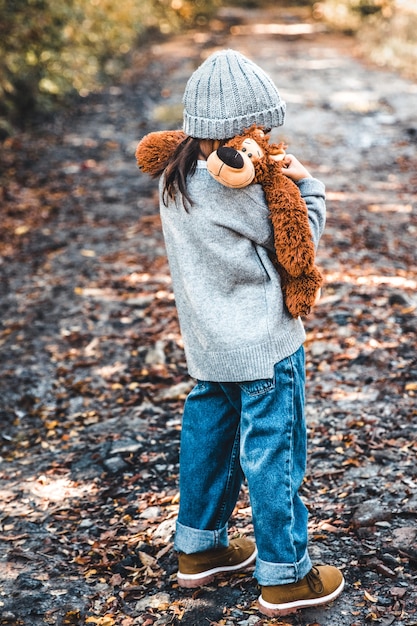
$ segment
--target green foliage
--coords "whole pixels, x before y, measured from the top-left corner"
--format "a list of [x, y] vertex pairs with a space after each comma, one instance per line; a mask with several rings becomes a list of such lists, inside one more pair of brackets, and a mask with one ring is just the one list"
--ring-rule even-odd
[[355, 33], [362, 28], [370, 16], [384, 16], [387, 12], [391, 13], [397, 0], [323, 0], [317, 3], [315, 8], [316, 12], [323, 16], [329, 24], [338, 29], [351, 33]]
[[270, 7], [300, 7], [313, 6], [316, 2], [316, 0], [227, 0], [223, 3], [228, 6], [237, 6], [241, 8], [260, 9]]
[[128, 58], [129, 52], [149, 36], [168, 35], [187, 28], [205, 27], [221, 5], [237, 5], [241, 7], [263, 8], [272, 5], [304, 6], [311, 5], [315, 16], [326, 21], [333, 27], [359, 35], [369, 48], [369, 54], [379, 62], [401, 69], [406, 67], [412, 77], [417, 74], [415, 67], [417, 20], [417, 10], [406, 9], [408, 3], [395, 0], [143, 0], [0, 0], [0, 134], [6, 132], [5, 120], [15, 123], [26, 120], [35, 110], [47, 111], [66, 100], [71, 93], [85, 95], [100, 88], [103, 82], [119, 74]]
[[8, 115], [12, 113], [16, 103], [22, 113], [34, 107], [37, 91], [40, 95], [49, 87], [52, 91], [52, 86], [48, 81], [54, 62], [64, 44], [63, 30], [71, 9], [72, 2], [54, 1], [54, 11], [47, 10], [47, 3], [43, 0], [0, 0], [0, 113]]
[[314, 12], [317, 17], [326, 21], [333, 28], [355, 35], [363, 54], [377, 64], [387, 68], [396, 70], [415, 80], [417, 76], [416, 60], [417, 54], [417, 3], [411, 0], [322, 0], [314, 6]]
[[417, 80], [417, 69], [416, 65], [417, 51], [417, 4], [411, 3], [403, 7], [398, 2], [392, 9], [369, 17], [359, 32], [358, 37], [362, 49], [373, 62], [381, 66], [399, 71], [413, 80]]
[[0, 0], [0, 117], [15, 121], [22, 120], [36, 110], [47, 110], [64, 100], [71, 92], [85, 95], [94, 90], [109, 76], [117, 74], [132, 47], [150, 32], [166, 34], [198, 25], [204, 25], [219, 5], [221, 0]]

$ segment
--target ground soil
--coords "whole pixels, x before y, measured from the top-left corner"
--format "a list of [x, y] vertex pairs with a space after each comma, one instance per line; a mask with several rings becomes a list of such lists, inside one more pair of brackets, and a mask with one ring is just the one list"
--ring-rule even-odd
[[[2, 419], [0, 473], [0, 623], [33, 626], [43, 624], [156, 625], [263, 625], [358, 626], [367, 623], [402, 626], [417, 625], [417, 478], [416, 245], [417, 221], [417, 84], [372, 66], [357, 56], [354, 41], [332, 33], [294, 9], [277, 8], [269, 11], [224, 10], [207, 31], [177, 36], [139, 49], [119, 83], [74, 104], [72, 109], [5, 140], [0, 158], [2, 213], [1, 253], [0, 414]], [[208, 53], [220, 47], [235, 47], [265, 68], [276, 82], [288, 108], [286, 127], [275, 132], [327, 187], [328, 219], [317, 260], [327, 280], [320, 303], [305, 320], [307, 335], [307, 412], [310, 456], [303, 494], [310, 510], [311, 553], [314, 561], [333, 563], [344, 570], [347, 590], [333, 605], [274, 620], [263, 619], [256, 609], [257, 585], [250, 573], [219, 581], [198, 591], [180, 591], [176, 584], [172, 537], [177, 507], [178, 444], [183, 400], [192, 383], [187, 375], [158, 215], [156, 183], [137, 171], [134, 156], [135, 145], [147, 131], [180, 126], [181, 97], [187, 77]], [[249, 498], [244, 488], [231, 524], [231, 532], [252, 536]]]

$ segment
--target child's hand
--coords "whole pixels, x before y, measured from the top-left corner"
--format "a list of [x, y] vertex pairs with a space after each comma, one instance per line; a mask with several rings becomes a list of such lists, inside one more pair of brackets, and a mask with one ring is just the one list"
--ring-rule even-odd
[[312, 176], [308, 171], [296, 157], [292, 155], [287, 154], [281, 163], [283, 163], [282, 172], [284, 174], [291, 179], [296, 182], [304, 178], [311, 178]]

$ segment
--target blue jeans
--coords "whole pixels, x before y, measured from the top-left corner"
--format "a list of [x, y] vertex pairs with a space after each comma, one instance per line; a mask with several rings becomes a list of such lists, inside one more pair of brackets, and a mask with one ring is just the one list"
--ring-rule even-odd
[[305, 576], [312, 566], [307, 549], [307, 510], [298, 493], [305, 473], [306, 459], [306, 430], [304, 414], [304, 396], [305, 374], [304, 350], [302, 346], [296, 353], [276, 364], [274, 370], [274, 378], [238, 383], [216, 383], [199, 381], [185, 401], [181, 438], [180, 467], [180, 506], [175, 539], [175, 549], [189, 554], [228, 545], [228, 521], [234, 509], [244, 476], [248, 483], [258, 555], [255, 574], [260, 585], [276, 585], [294, 582]]

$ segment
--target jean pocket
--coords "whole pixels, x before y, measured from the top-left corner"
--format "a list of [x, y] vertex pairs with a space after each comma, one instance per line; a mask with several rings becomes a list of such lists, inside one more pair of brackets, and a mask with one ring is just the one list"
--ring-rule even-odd
[[275, 389], [275, 379], [271, 378], [266, 379], [262, 379], [253, 381], [248, 381], [239, 383], [240, 389], [250, 396], [259, 396], [264, 395]]

